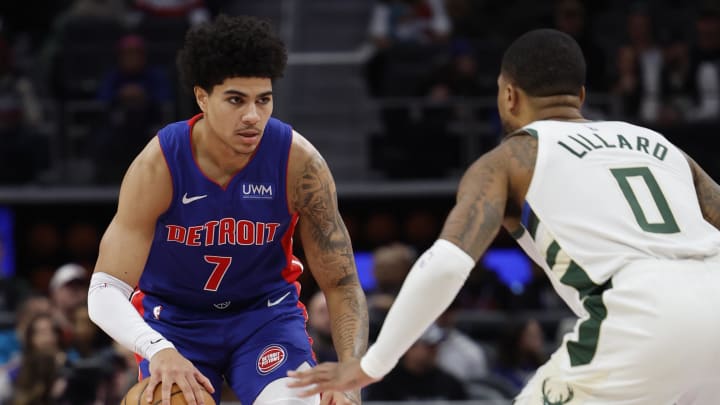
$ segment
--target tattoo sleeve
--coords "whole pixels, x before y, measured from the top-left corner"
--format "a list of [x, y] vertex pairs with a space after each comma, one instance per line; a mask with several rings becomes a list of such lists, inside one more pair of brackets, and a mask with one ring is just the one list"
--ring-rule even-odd
[[720, 229], [720, 186], [695, 162], [690, 158], [688, 158], [692, 171], [698, 200], [704, 217], [707, 221], [718, 229]]
[[533, 170], [536, 154], [536, 140], [528, 136], [516, 136], [508, 139], [495, 149], [484, 155], [468, 168], [460, 183], [455, 206], [450, 213], [441, 232], [441, 237], [454, 243], [476, 260], [482, 255], [495, 238], [502, 224], [508, 204], [513, 196], [523, 192], [518, 189], [528, 182]]
[[325, 294], [330, 315], [334, 346], [340, 360], [362, 356], [367, 348], [368, 330], [368, 312], [364, 294], [358, 280], [350, 238], [343, 221], [339, 213], [335, 186], [329, 170], [322, 157], [315, 153], [306, 163], [295, 184], [294, 197], [294, 205], [300, 214], [299, 225], [300, 235], [309, 266], [318, 284]]

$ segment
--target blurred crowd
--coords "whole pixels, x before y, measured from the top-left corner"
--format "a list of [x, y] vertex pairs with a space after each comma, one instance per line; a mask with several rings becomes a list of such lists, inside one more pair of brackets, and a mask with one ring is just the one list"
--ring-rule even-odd
[[[458, 163], [459, 133], [468, 130], [491, 135], [477, 139], [485, 148], [496, 144], [500, 130], [495, 108], [496, 79], [503, 48], [515, 35], [534, 27], [555, 27], [578, 39], [588, 62], [588, 103], [585, 114], [596, 119], [624, 119], [658, 128], [700, 161], [710, 151], [701, 135], [718, 132], [720, 116], [720, 4], [716, 1], [661, 1], [649, 2], [557, 0], [553, 2], [461, 0], [378, 0], [369, 5], [369, 21], [361, 21], [374, 50], [361, 69], [368, 94], [377, 104], [382, 130], [373, 136], [371, 154], [388, 177], [433, 176]], [[194, 113], [191, 100], [178, 86], [173, 59], [187, 28], [228, 10], [241, 11], [248, 0], [58, 0], [33, 9], [20, 2], [2, 2], [0, 16], [0, 185], [32, 183], [46, 184], [64, 181], [53, 169], [59, 158], [75, 156], [66, 174], [75, 183], [117, 184], [130, 160], [162, 124]], [[91, 219], [59, 225], [57, 221], [26, 217], [19, 220], [17, 235], [17, 277], [0, 279], [0, 404], [116, 404], [138, 375], [132, 354], [111, 342], [88, 318], [85, 303], [88, 277], [96, 258], [101, 230], [109, 219], [96, 214]], [[533, 267], [529, 281], [519, 290], [507, 285], [480, 262], [453, 305], [415, 344], [388, 378], [364, 392], [367, 400], [511, 398], [557, 345], [571, 318], [540, 269]], [[356, 251], [371, 252], [374, 287], [367, 289], [372, 340], [417, 255], [436, 240], [448, 205], [432, 206], [416, 200], [384, 205], [373, 201], [340, 206]], [[309, 308], [308, 327], [319, 361], [335, 359], [325, 300], [307, 271], [302, 277], [302, 299]], [[706, 167], [715, 178], [720, 174], [720, 161], [711, 157]], [[494, 245], [511, 246], [511, 237], [502, 234]]]
[[[45, 293], [29, 290], [19, 296], [13, 322], [3, 326], [0, 333], [0, 403], [16, 405], [67, 404], [110, 404], [119, 403], [125, 393], [137, 380], [137, 370], [133, 353], [112, 342], [89, 318], [86, 303], [89, 273], [83, 266], [75, 263], [67, 263], [56, 269], [49, 281]], [[12, 287], [6, 285], [6, 290], [10, 288], [19, 289], [19, 284], [15, 282]]]
[[[366, 3], [368, 21], [359, 20], [374, 51], [361, 68], [368, 94], [376, 103], [381, 129], [371, 136], [370, 161], [387, 177], [422, 177], [442, 175], [463, 160], [461, 134], [476, 133], [480, 152], [496, 144], [500, 129], [494, 105], [497, 76], [502, 50], [514, 36], [531, 28], [554, 27], [575, 37], [583, 48], [588, 64], [588, 101], [585, 114], [592, 118], [625, 119], [665, 130], [681, 144], [685, 132], [701, 131], [711, 123], [715, 129], [720, 115], [720, 5], [717, 0], [672, 1], [556, 0], [549, 2], [513, 0], [500, 3], [481, 0], [378, 0]], [[248, 0], [219, 1], [207, 0], [60, 0], [35, 9], [20, 2], [4, 2], [0, 9], [0, 135], [4, 141], [0, 154], [0, 184], [45, 183], [116, 184], [131, 158], [163, 124], [187, 117], [196, 111], [188, 91], [179, 88], [173, 60], [188, 28], [221, 13], [253, 12], [259, 6]], [[263, 4], [270, 18], [282, 8], [282, 0], [269, 0]], [[437, 157], [432, 161], [421, 158], [431, 152]]]
[[[138, 377], [133, 354], [115, 344], [88, 319], [86, 300], [89, 275], [96, 259], [102, 225], [70, 219], [64, 226], [38, 217], [28, 218], [19, 214], [16, 233], [17, 269], [14, 277], [0, 279], [0, 404], [94, 404], [116, 404]], [[563, 320], [571, 319], [539, 267], [520, 292], [500, 280], [497, 273], [483, 266], [481, 261], [457, 300], [411, 349], [387, 381], [365, 391], [367, 400], [511, 398], [556, 345], [564, 327]], [[410, 210], [402, 217], [389, 205], [370, 213], [361, 213], [351, 204], [344, 215], [356, 252], [370, 252], [370, 270], [375, 285], [366, 288], [370, 316], [371, 342], [376, 338], [383, 320], [419, 252], [431, 244], [437, 236], [446, 207]], [[333, 360], [335, 355], [325, 299], [308, 271], [301, 276], [302, 289], [301, 300], [307, 305], [309, 317], [307, 327], [318, 361]], [[499, 244], [512, 242], [505, 234]], [[296, 253], [305, 261], [299, 245]]]
[[[513, 37], [531, 28], [550, 27], [566, 32], [579, 42], [587, 61], [587, 98], [584, 115], [592, 119], [626, 120], [660, 130], [674, 142], [681, 144], [703, 141], [684, 136], [689, 132], [706, 132], [708, 128], [717, 129], [720, 123], [720, 1], [606, 1], [556, 0], [551, 2], [439, 0], [385, 0], [376, 2], [368, 30], [376, 51], [365, 67], [365, 77], [370, 94], [381, 103], [382, 133], [376, 134], [372, 152], [378, 155], [396, 157], [377, 162], [376, 166], [393, 177], [433, 177], [459, 161], [460, 135], [468, 132], [481, 139], [481, 151], [494, 146], [501, 131], [495, 107], [496, 81], [503, 49]], [[429, 165], [423, 157], [432, 153], [437, 159]], [[413, 152], [402, 155], [397, 148], [410, 148]], [[438, 136], [442, 136], [443, 143], [437, 144]]]

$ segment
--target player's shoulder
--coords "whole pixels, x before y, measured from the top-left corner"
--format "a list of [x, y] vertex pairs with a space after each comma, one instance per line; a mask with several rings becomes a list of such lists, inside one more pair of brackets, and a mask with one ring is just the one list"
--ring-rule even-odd
[[159, 136], [157, 135], [151, 139], [137, 156], [131, 164], [127, 172], [126, 177], [130, 177], [139, 181], [144, 181], [171, 180], [169, 169], [164, 153], [159, 140]]
[[310, 141], [304, 136], [294, 129], [293, 128], [292, 133], [291, 151], [290, 156], [291, 164], [296, 161], [305, 161], [308, 159], [316, 157], [320, 157], [320, 153]]

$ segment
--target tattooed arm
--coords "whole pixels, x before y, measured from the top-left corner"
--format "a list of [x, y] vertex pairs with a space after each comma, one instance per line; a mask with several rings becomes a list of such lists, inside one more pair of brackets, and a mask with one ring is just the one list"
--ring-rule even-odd
[[306, 391], [307, 395], [328, 390], [342, 390], [365, 386], [380, 379], [392, 369], [401, 357], [429, 326], [450, 304], [464, 283], [475, 263], [495, 237], [504, 219], [507, 227], [516, 226], [518, 208], [524, 199], [533, 171], [537, 150], [537, 141], [529, 136], [513, 136], [475, 162], [466, 172], [459, 185], [456, 204], [450, 213], [438, 241], [417, 260], [404, 282], [403, 286], [386, 317], [377, 340], [359, 362], [353, 361], [344, 364], [324, 363], [312, 370], [290, 373], [296, 380], [290, 385], [296, 387], [311, 387]]
[[459, 185], [456, 204], [450, 213], [438, 241], [417, 260], [404, 282], [403, 286], [386, 317], [378, 338], [359, 363], [355, 361], [343, 364], [324, 363], [312, 370], [292, 373], [296, 380], [291, 386], [312, 388], [305, 392], [309, 394], [325, 390], [346, 389], [362, 387], [380, 379], [393, 368], [400, 358], [431, 324], [450, 304], [464, 283], [475, 263], [495, 237], [506, 216], [513, 217], [518, 210], [516, 205], [524, 199], [536, 154], [536, 141], [528, 136], [509, 137], [505, 142], [476, 161], [466, 172]]
[[704, 217], [707, 221], [718, 229], [720, 229], [720, 187], [693, 159], [686, 155], [686, 157], [690, 165], [692, 172], [698, 200]]
[[309, 266], [313, 275], [326, 297], [331, 321], [333, 342], [340, 361], [360, 357], [366, 352], [368, 335], [368, 317], [365, 297], [358, 280], [350, 238], [339, 212], [334, 181], [326, 163], [317, 151], [299, 134], [295, 133], [289, 171], [288, 187], [292, 208], [299, 213], [299, 233]]

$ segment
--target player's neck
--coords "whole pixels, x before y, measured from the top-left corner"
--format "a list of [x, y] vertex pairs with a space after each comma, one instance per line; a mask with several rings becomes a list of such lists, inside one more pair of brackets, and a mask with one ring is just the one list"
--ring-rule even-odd
[[571, 121], [587, 121], [580, 112], [580, 108], [582, 104], [580, 97], [563, 95], [564, 96], [541, 97], [533, 98], [530, 102], [531, 107], [529, 112], [531, 116], [531, 121], [548, 120]]
[[192, 145], [197, 162], [205, 172], [213, 177], [218, 176], [222, 176], [235, 173], [247, 165], [250, 159], [251, 155], [238, 153], [228, 145], [221, 141], [220, 137], [210, 132], [212, 129], [206, 124], [205, 120], [199, 120], [193, 128]]

